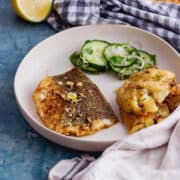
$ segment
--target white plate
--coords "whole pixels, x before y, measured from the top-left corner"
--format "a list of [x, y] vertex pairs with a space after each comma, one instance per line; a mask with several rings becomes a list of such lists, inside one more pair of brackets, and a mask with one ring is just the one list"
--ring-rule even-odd
[[[180, 80], [180, 75], [179, 71], [180, 65], [180, 61], [177, 52], [163, 40], [156, 36], [146, 31], [129, 26], [117, 25], [112, 25], [93, 25], [73, 28], [56, 34], [41, 42], [27, 54], [19, 66], [15, 77], [14, 86], [16, 98], [21, 111], [25, 118], [32, 127], [43, 136], [54, 142], [64, 146], [76, 149], [88, 151], [101, 151], [114, 142], [127, 136], [127, 133], [123, 125], [119, 123], [110, 128], [100, 131], [94, 135], [82, 137], [81, 138], [64, 136], [49, 129], [44, 126], [37, 115], [35, 109], [32, 99], [32, 94], [39, 81], [48, 75], [53, 75], [60, 74], [65, 72], [73, 67], [69, 59], [69, 55], [74, 51], [79, 50], [85, 40], [90, 39], [100, 39], [112, 42], [131, 42], [137, 47], [148, 51], [157, 55], [157, 61], [158, 67], [167, 69], [176, 73], [177, 79]], [[106, 73], [99, 75], [88, 75], [98, 86], [109, 102], [117, 115], [119, 114], [116, 102], [115, 101], [115, 95], [114, 90], [122, 84], [118, 79]]]

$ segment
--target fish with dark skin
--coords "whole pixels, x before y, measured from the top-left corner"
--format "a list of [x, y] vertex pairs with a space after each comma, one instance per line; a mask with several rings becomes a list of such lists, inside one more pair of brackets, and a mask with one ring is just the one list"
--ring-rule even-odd
[[41, 81], [36, 89], [33, 94], [33, 98], [36, 108], [38, 114], [43, 123], [49, 128], [56, 131], [66, 135], [73, 136], [83, 136], [93, 134], [101, 129], [109, 127], [116, 123], [117, 119], [112, 109], [96, 85], [78, 68], [75, 68], [63, 74], [51, 77], [47, 77]]

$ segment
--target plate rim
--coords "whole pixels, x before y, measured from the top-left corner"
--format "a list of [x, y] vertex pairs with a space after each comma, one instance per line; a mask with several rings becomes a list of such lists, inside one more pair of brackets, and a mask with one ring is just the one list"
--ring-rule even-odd
[[[109, 143], [117, 142], [114, 140], [103, 140], [93, 139], [89, 140], [80, 138], [82, 137], [67, 136], [52, 130], [48, 128], [43, 124], [34, 119], [29, 112], [25, 111], [27, 110], [23, 108], [21, 104], [22, 104], [19, 100], [16, 93], [17, 89], [16, 82], [18, 81], [17, 76], [19, 71], [23, 65], [27, 60], [26, 59], [29, 54], [44, 43], [49, 40], [54, 38], [60, 34], [62, 35], [68, 31], [78, 30], [78, 29], [80, 30], [84, 28], [102, 26], [111, 26], [125, 28], [130, 29], [134, 29], [143, 33], [148, 34], [154, 37], [165, 44], [169, 48], [179, 57], [179, 54], [177, 50], [173, 47], [166, 41], [160, 37], [146, 30], [133, 26], [129, 25], [113, 24], [94, 24], [92, 25], [87, 25], [74, 27], [67, 29], [61, 31], [52, 35], [51, 35], [38, 43], [30, 49], [22, 59], [17, 68], [15, 74], [14, 79], [14, 83], [13, 83], [15, 98], [20, 109], [22, 109], [25, 114], [27, 115], [28, 119], [31, 119], [39, 128], [43, 128], [44, 129], [49, 133], [51, 133], [56, 136], [59, 136], [66, 139], [73, 140], [81, 142], [101, 143]], [[25, 118], [23, 113], [21, 112], [22, 113], [25, 120], [30, 124], [29, 122], [30, 121]], [[37, 132], [41, 134], [39, 131]], [[113, 125], [114, 126], [118, 124]], [[34, 127], [33, 128], [36, 130]]]

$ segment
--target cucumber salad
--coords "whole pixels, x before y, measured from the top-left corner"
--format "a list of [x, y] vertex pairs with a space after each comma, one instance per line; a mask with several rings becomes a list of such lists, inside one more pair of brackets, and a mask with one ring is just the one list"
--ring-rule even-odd
[[93, 73], [97, 73], [107, 71], [111, 71], [117, 74], [120, 78], [120, 79], [124, 79], [128, 77], [133, 73], [138, 71], [143, 70], [155, 65], [156, 63], [156, 56], [145, 51], [140, 50], [134, 47], [127, 43], [110, 43], [106, 41], [98, 40], [86, 40], [81, 49], [81, 51], [77, 51], [73, 53], [70, 57], [71, 61], [75, 66], [80, 68], [81, 69], [86, 72]]

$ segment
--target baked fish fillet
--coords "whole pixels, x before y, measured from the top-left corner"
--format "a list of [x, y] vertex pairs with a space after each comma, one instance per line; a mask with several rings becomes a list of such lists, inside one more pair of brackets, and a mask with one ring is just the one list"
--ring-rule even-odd
[[112, 110], [109, 104], [105, 99], [96, 85], [78, 68], [74, 68], [64, 74], [56, 76], [51, 77], [47, 77], [41, 81], [36, 89], [33, 94], [33, 98], [37, 112], [40, 118], [45, 125], [47, 127], [60, 133], [71, 136], [81, 136], [93, 134], [101, 129], [109, 127], [116, 123], [117, 119]]

